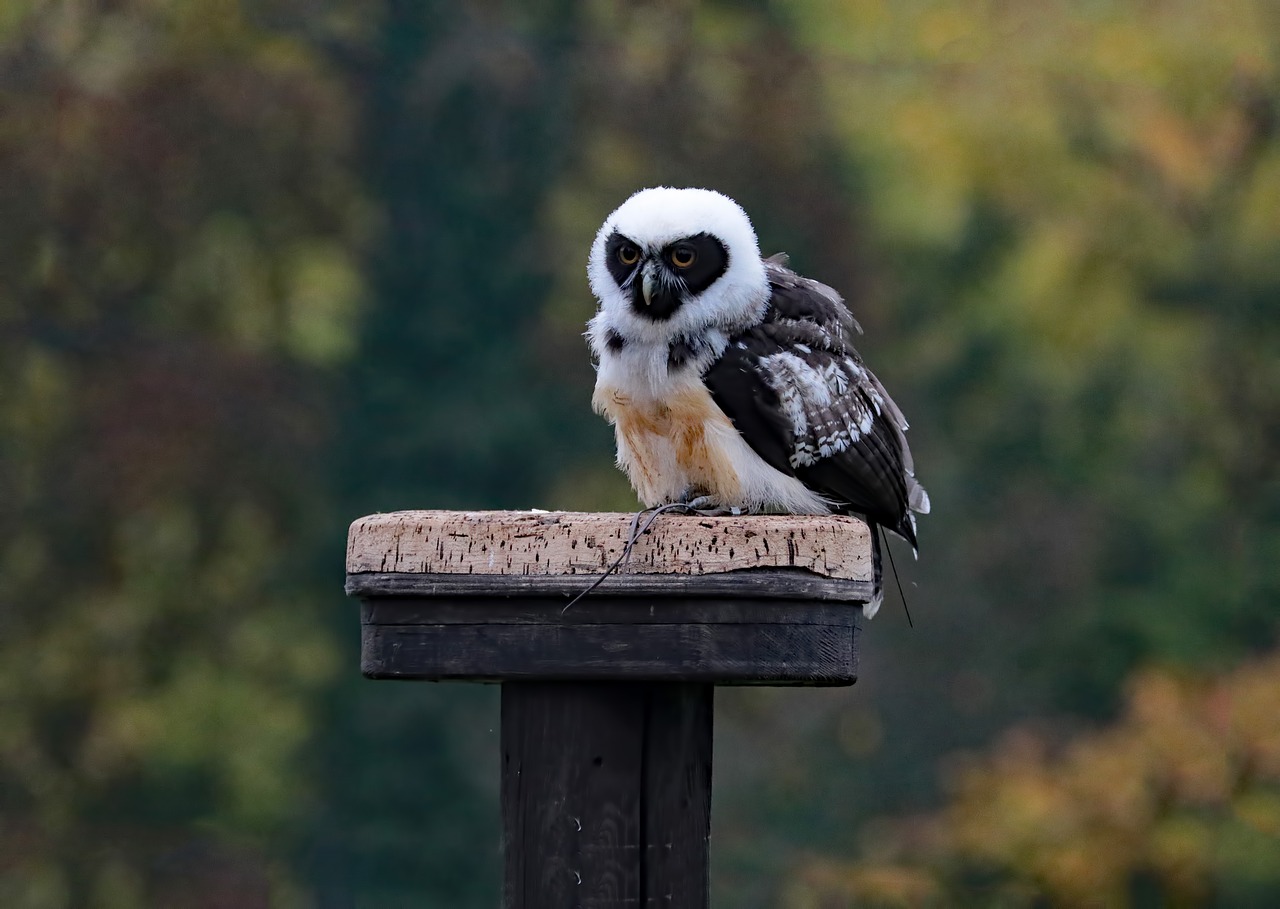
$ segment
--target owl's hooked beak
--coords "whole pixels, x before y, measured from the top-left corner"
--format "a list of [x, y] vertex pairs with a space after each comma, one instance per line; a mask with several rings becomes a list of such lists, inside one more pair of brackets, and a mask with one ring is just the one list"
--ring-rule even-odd
[[646, 307], [652, 306], [652, 297], [656, 281], [654, 274], [655, 263], [649, 261], [643, 266], [641, 287], [643, 300]]
[[655, 259], [650, 259], [639, 266], [639, 273], [634, 273], [628, 284], [631, 289], [631, 308], [637, 314], [651, 321], [665, 321], [671, 317], [683, 302], [678, 281], [673, 283], [664, 272], [662, 263]]

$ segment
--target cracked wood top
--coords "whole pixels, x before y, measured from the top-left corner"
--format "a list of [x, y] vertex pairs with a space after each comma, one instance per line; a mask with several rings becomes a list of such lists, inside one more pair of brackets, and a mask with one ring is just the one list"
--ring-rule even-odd
[[[524, 511], [403, 511], [359, 517], [349, 528], [346, 567], [348, 575], [361, 573], [541, 577], [600, 575], [622, 552], [634, 515], [630, 513], [592, 513]], [[760, 515], [717, 518], [664, 514], [640, 537], [627, 564], [617, 570], [621, 575], [716, 575], [748, 569], [800, 569], [826, 579], [871, 582], [872, 574], [870, 537], [865, 523], [856, 518], [826, 515]]]

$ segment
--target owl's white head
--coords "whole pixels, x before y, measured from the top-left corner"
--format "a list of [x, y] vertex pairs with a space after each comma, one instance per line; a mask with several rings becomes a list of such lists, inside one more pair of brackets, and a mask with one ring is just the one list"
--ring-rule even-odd
[[602, 309], [593, 329], [602, 321], [629, 341], [665, 344], [675, 337], [700, 337], [709, 331], [729, 333], [755, 323], [762, 317], [770, 291], [753, 226], [739, 204], [721, 194], [707, 189], [657, 187], [636, 192], [606, 219], [592, 244], [587, 275]]

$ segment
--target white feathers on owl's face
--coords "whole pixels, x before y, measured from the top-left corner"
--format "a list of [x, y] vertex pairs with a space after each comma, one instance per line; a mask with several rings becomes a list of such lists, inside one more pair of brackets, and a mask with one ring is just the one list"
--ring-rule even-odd
[[588, 271], [591, 286], [611, 326], [630, 339], [663, 342], [674, 337], [699, 335], [709, 330], [732, 331], [759, 320], [770, 292], [756, 236], [749, 219], [736, 202], [712, 190], [659, 187], [638, 191], [607, 218], [597, 234], [590, 253]]

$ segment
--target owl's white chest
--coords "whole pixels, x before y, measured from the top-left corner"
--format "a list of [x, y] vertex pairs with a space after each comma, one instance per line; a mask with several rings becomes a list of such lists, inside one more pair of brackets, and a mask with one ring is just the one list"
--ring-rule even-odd
[[615, 426], [618, 465], [625, 471], [644, 506], [649, 507], [706, 495], [722, 506], [752, 512], [828, 513], [828, 503], [793, 477], [781, 473], [758, 456], [717, 405], [701, 380], [701, 372], [693, 363], [677, 369], [666, 369], [666, 351], [634, 349], [602, 354], [592, 406]]

